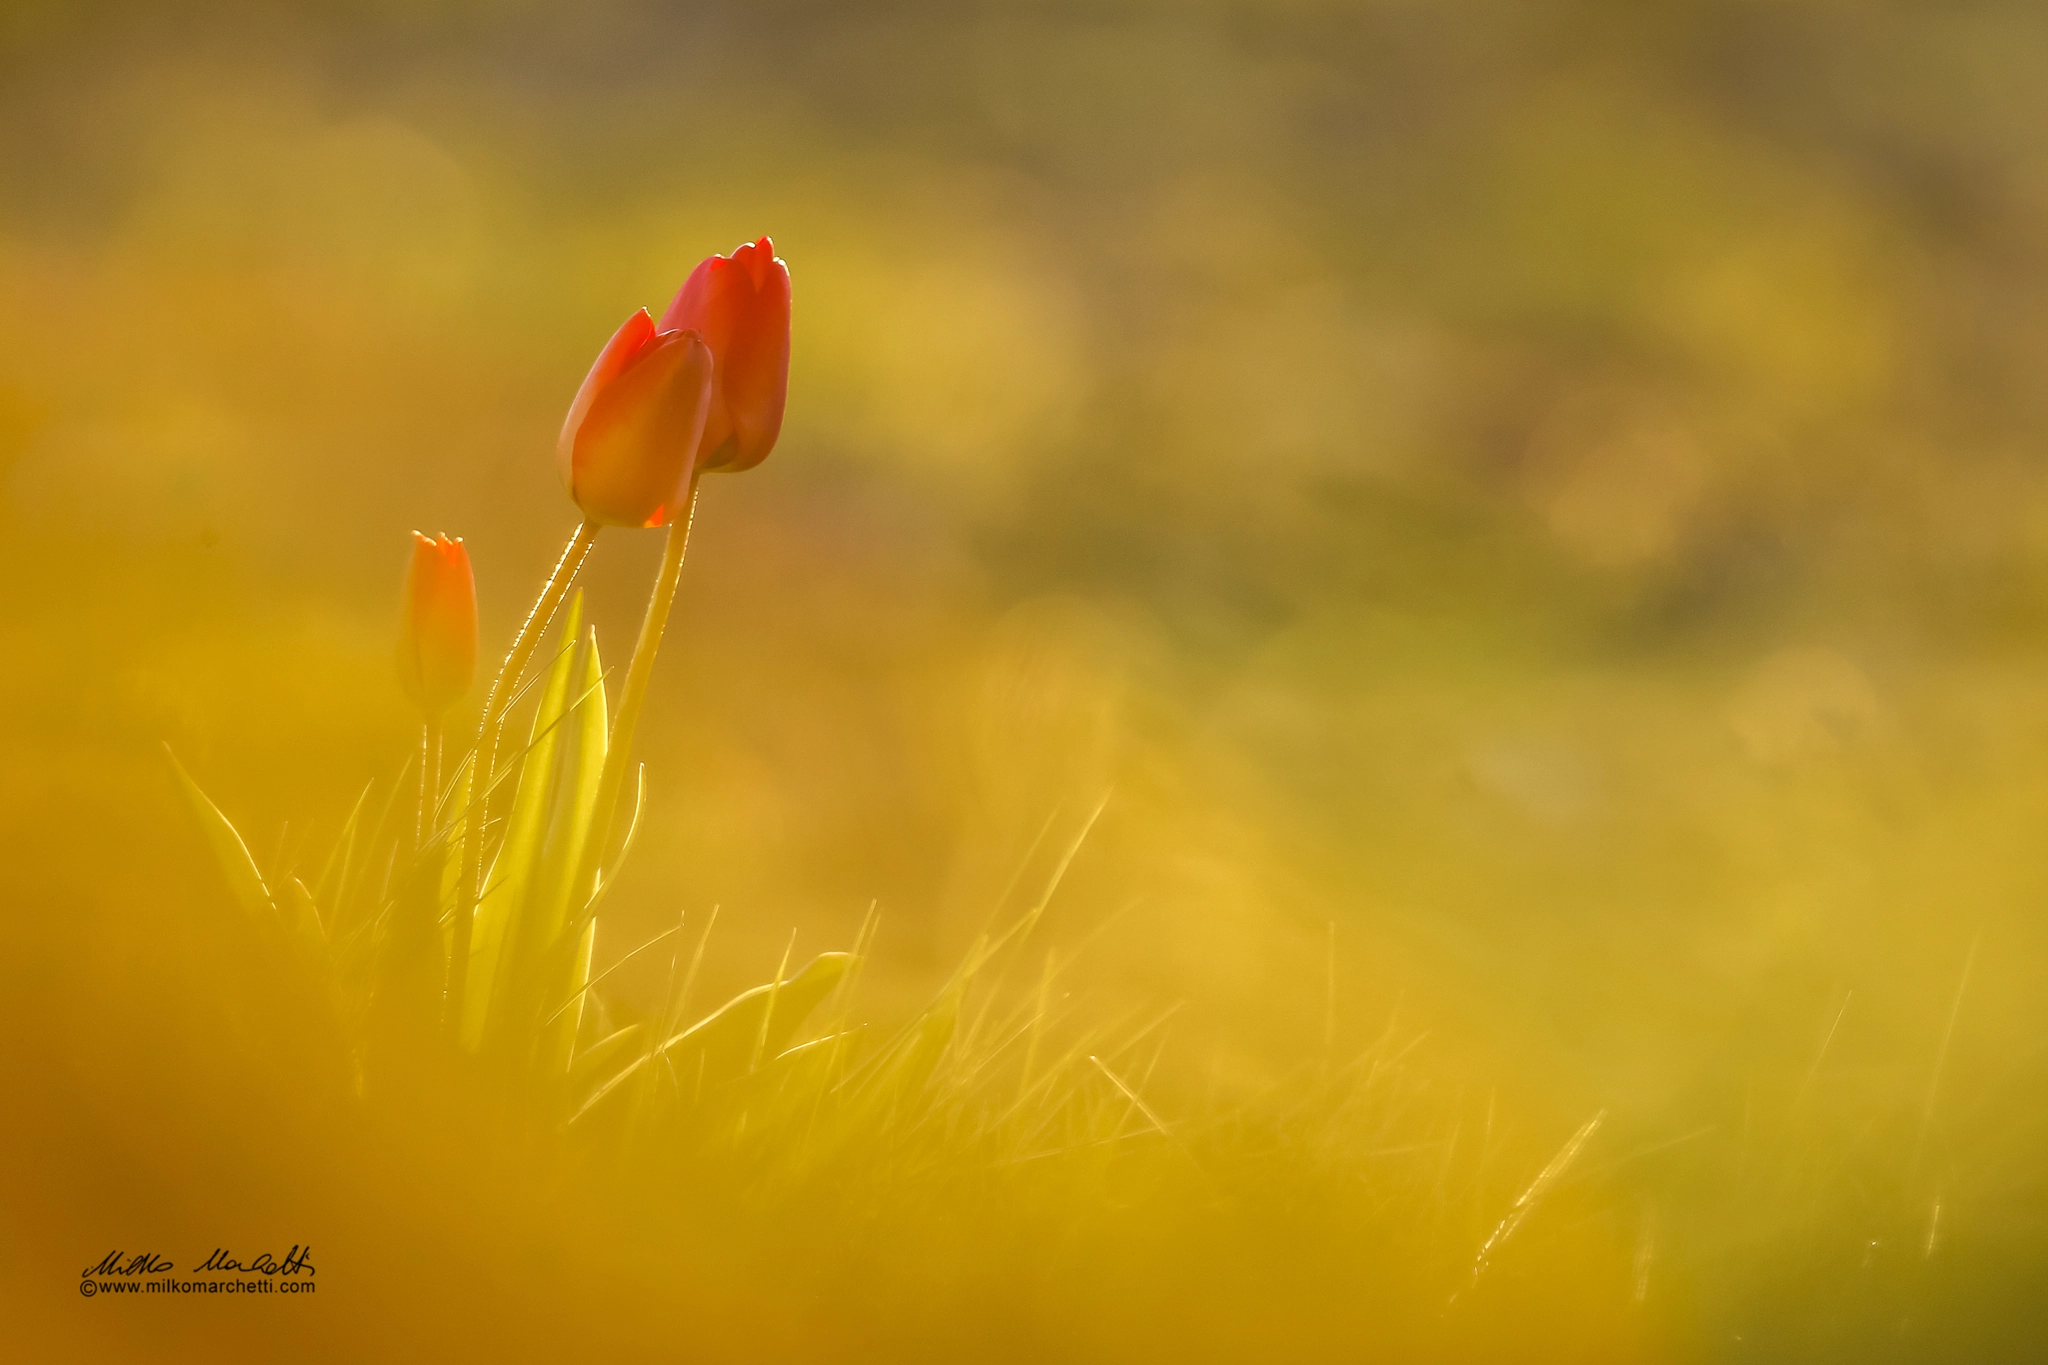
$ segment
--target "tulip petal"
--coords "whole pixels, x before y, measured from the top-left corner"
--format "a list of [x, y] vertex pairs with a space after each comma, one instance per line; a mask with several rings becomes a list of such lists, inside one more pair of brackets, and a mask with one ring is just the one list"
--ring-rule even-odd
[[413, 556], [407, 572], [398, 654], [398, 673], [402, 688], [429, 719], [437, 717], [468, 692], [473, 682], [477, 647], [477, 625], [474, 579], [466, 549], [460, 539], [430, 538], [414, 531]]
[[705, 259], [696, 266], [661, 317], [657, 328], [659, 332], [696, 330], [716, 354], [723, 333], [712, 327], [709, 312], [712, 275], [715, 267], [723, 264], [727, 258], [715, 255]]
[[790, 281], [786, 265], [773, 257], [764, 237], [762, 245], [735, 254], [747, 256], [746, 269], [760, 283], [741, 312], [729, 343], [721, 383], [725, 408], [733, 429], [730, 451], [719, 451], [712, 467], [738, 472], [765, 460], [777, 440], [785, 409], [789, 353]]
[[770, 273], [776, 264], [772, 240], [765, 236], [752, 243], [743, 245], [735, 249], [731, 259], [745, 269], [756, 293], [767, 287]]
[[[715, 371], [728, 349], [732, 326], [731, 294], [725, 279], [731, 261], [715, 254], [699, 263], [662, 316], [660, 328], [691, 330], [700, 334], [713, 354]], [[715, 378], [698, 463], [702, 466], [732, 431], [722, 395], [722, 379]]]
[[558, 443], [558, 465], [565, 484], [572, 484], [571, 454], [577, 433], [600, 393], [624, 372], [657, 336], [657, 330], [646, 309], [642, 307], [625, 321], [601, 350], [571, 404]]
[[742, 470], [762, 461], [779, 435], [786, 393], [789, 337], [790, 284], [786, 264], [774, 256], [772, 239], [765, 237], [736, 248], [731, 257], [713, 255], [698, 265], [663, 315], [660, 326], [699, 330], [716, 359], [718, 376], [697, 463], [699, 470]]
[[596, 395], [578, 428], [566, 437], [573, 495], [586, 514], [604, 523], [647, 528], [665, 524], [688, 480], [710, 406], [714, 365], [711, 352], [697, 332], [659, 333], [637, 358]]

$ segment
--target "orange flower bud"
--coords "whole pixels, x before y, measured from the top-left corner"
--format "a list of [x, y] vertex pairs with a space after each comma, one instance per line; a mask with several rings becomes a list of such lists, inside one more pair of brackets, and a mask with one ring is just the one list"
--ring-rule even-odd
[[665, 526], [687, 486], [712, 401], [713, 355], [696, 331], [657, 329], [643, 308], [627, 319], [601, 352], [572, 403], [558, 443], [558, 463], [573, 498], [588, 517], [601, 523], [633, 527]]
[[737, 247], [730, 258], [714, 255], [699, 263], [661, 319], [661, 329], [694, 329], [703, 336], [717, 363], [714, 396], [697, 461], [700, 470], [740, 471], [756, 465], [768, 455], [778, 437], [785, 405], [789, 356], [791, 283], [786, 263], [776, 257], [770, 237]]
[[406, 578], [397, 662], [400, 685], [430, 721], [436, 719], [469, 691], [474, 676], [478, 635], [474, 580], [467, 551], [460, 539], [428, 538], [415, 530], [413, 552]]

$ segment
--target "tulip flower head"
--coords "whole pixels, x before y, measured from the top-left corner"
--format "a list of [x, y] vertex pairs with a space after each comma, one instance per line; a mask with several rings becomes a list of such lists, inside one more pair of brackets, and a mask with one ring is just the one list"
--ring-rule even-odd
[[400, 685], [429, 721], [436, 720], [469, 691], [474, 677], [478, 638], [475, 587], [469, 558], [462, 540], [445, 537], [428, 538], [415, 530], [413, 552], [406, 578], [397, 662]]
[[558, 443], [558, 465], [572, 496], [589, 519], [604, 524], [643, 528], [666, 526], [683, 498], [712, 403], [713, 357], [703, 338], [691, 329], [657, 328], [644, 308], [629, 317], [600, 353], [572, 403]]
[[770, 237], [737, 248], [730, 257], [712, 255], [697, 266], [661, 319], [661, 329], [692, 329], [702, 335], [715, 360], [714, 396], [697, 459], [698, 471], [740, 471], [765, 460], [778, 437], [785, 405], [789, 356], [791, 285], [786, 263], [776, 257]]

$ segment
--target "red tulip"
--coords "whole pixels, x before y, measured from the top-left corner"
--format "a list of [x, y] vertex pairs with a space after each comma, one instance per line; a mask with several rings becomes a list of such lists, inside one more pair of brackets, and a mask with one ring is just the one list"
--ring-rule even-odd
[[696, 331], [656, 327], [644, 308], [629, 317], [601, 352], [572, 403], [558, 443], [558, 464], [574, 499], [591, 521], [632, 527], [658, 527], [667, 524], [687, 486], [712, 403], [713, 354]]
[[461, 539], [429, 538], [415, 531], [412, 557], [407, 573], [397, 662], [400, 685], [430, 721], [436, 719], [469, 691], [474, 675], [478, 640], [475, 588], [469, 557]]
[[740, 246], [728, 257], [714, 255], [699, 263], [661, 319], [662, 329], [693, 329], [702, 334], [715, 359], [716, 380], [712, 405], [697, 460], [699, 470], [740, 471], [756, 465], [768, 455], [777, 438], [784, 413], [788, 371], [791, 288], [787, 265], [775, 256], [771, 238]]

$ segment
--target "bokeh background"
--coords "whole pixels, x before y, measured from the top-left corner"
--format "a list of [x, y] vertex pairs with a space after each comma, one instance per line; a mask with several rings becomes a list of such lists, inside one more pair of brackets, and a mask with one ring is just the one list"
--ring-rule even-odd
[[[1047, 928], [1090, 952], [1079, 989], [1105, 1010], [1182, 1004], [1167, 1069], [1226, 1092], [1392, 1026], [1428, 1038], [1417, 1064], [1511, 1112], [1535, 1164], [1602, 1110], [1600, 1188], [1660, 1351], [1679, 1358], [2014, 1352], [2038, 1336], [2048, 1248], [2048, 855], [2048, 10], [2014, 0], [1936, 6], [1803, 0], [1419, 4], [1385, 0], [1032, 3], [328, 3], [3, 7], [0, 26], [0, 569], [5, 571], [6, 1018], [23, 1220], [6, 1293], [52, 1332], [83, 1331], [71, 1263], [236, 1196], [163, 1166], [109, 1176], [151, 1130], [191, 1157], [264, 1073], [216, 1038], [207, 937], [191, 927], [208, 869], [160, 759], [168, 742], [273, 867], [316, 856], [367, 782], [391, 780], [417, 742], [389, 662], [409, 530], [464, 536], [478, 572], [487, 654], [502, 648], [576, 519], [552, 468], [554, 432], [592, 354], [633, 307], [659, 308], [701, 256], [771, 232], [795, 279], [789, 420], [768, 464], [708, 483], [642, 740], [651, 794], [632, 862], [608, 905], [600, 963], [675, 920], [722, 907], [707, 974], [735, 990], [769, 975], [794, 928], [800, 951], [843, 946], [878, 904], [877, 1009], [927, 993], [1026, 870], [1059, 855], [1097, 811]], [[586, 590], [612, 661], [628, 653], [659, 538], [616, 530], [599, 539]], [[661, 988], [653, 963], [615, 978], [621, 1009]]]

